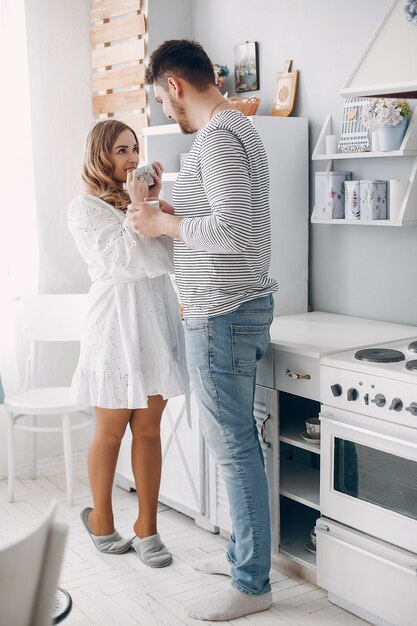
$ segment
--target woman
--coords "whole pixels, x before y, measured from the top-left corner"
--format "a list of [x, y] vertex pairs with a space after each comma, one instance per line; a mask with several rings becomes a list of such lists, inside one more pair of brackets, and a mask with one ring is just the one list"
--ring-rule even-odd
[[[79, 251], [87, 263], [92, 284], [89, 294], [89, 311], [81, 345], [80, 360], [72, 382], [73, 395], [76, 401], [89, 402], [96, 410], [96, 430], [88, 455], [88, 474], [93, 497], [93, 508], [88, 507], [81, 512], [81, 518], [95, 545], [100, 552], [121, 554], [134, 547], [142, 561], [153, 567], [163, 567], [172, 563], [172, 558], [157, 532], [157, 508], [161, 471], [160, 420], [168, 398], [184, 393], [188, 387], [182, 329], [178, 303], [169, 275], [173, 268], [171, 239], [164, 237], [148, 240], [140, 237], [132, 230], [125, 216], [130, 202], [143, 202], [148, 195], [148, 187], [144, 179], [134, 174], [139, 160], [138, 141], [134, 131], [123, 123], [114, 119], [98, 122], [88, 135], [83, 174], [87, 194], [75, 198], [69, 209], [69, 228], [74, 237]], [[139, 515], [133, 526], [135, 535], [133, 539], [123, 539], [114, 528], [112, 504], [112, 489], [117, 459], [122, 438], [128, 423], [132, 432], [132, 465], [139, 505]], [[162, 165], [154, 162], [152, 196], [157, 199], [161, 188]], [[124, 189], [126, 181], [129, 194]]]

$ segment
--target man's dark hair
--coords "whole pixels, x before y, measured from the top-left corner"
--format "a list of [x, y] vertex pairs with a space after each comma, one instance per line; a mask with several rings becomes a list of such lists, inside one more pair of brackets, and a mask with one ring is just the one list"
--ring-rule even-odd
[[191, 84], [199, 91], [204, 91], [211, 85], [215, 85], [215, 80], [213, 68], [211, 61], [201, 45], [197, 42], [191, 40], [184, 39], [180, 40], [172, 40], [166, 41], [157, 48], [151, 55], [145, 78], [146, 84], [151, 85], [155, 83], [162, 84], [171, 76], [176, 76], [182, 78]]

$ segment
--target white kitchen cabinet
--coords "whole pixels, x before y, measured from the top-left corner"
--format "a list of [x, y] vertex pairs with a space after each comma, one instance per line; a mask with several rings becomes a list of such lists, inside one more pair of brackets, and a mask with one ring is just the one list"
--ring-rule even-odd
[[[292, 393], [278, 391], [280, 477], [279, 486], [279, 506], [278, 513], [280, 521], [280, 541], [279, 552], [310, 569], [315, 567], [315, 553], [311, 551], [310, 538], [310, 531], [314, 528], [316, 520], [320, 515], [320, 442], [313, 443], [305, 440], [301, 435], [305, 433], [305, 420], [311, 417], [318, 417], [321, 404], [316, 400], [296, 395]], [[299, 356], [295, 366], [302, 371], [308, 371], [303, 363], [304, 357]], [[284, 360], [287, 355], [274, 351], [279, 360]], [[295, 384], [303, 385], [303, 379], [296, 379]]]
[[[308, 119], [293, 117], [253, 116], [249, 118], [257, 130], [264, 144], [269, 164], [272, 245], [270, 275], [278, 280], [279, 290], [275, 298], [275, 315], [307, 312], [308, 261]], [[166, 125], [143, 128], [146, 164], [156, 160], [164, 165], [162, 196], [166, 201], [171, 202], [171, 193], [180, 165], [180, 153], [188, 152], [194, 140], [195, 135], [184, 135], [177, 124]]]
[[[408, 179], [408, 186], [405, 192], [398, 220], [387, 219], [383, 220], [318, 219], [313, 211], [311, 222], [315, 224], [349, 225], [364, 226], [412, 226], [417, 225], [417, 108], [410, 121], [400, 149], [392, 152], [376, 152], [372, 151], [366, 152], [345, 153], [325, 154], [326, 137], [332, 134], [332, 116], [327, 117], [322, 128], [312, 156], [312, 160], [326, 162], [326, 171], [332, 171], [334, 160], [395, 158], [402, 157], [408, 157], [407, 161], [412, 165], [404, 164], [404, 179]], [[377, 178], [384, 178], [383, 174]]]

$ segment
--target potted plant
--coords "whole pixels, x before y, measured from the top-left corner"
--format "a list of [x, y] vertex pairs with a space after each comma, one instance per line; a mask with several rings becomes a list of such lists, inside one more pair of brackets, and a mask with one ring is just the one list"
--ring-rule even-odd
[[379, 98], [377, 99], [371, 99], [369, 103], [364, 105], [362, 109], [362, 121], [366, 128], [376, 127], [378, 131], [379, 146], [381, 151], [393, 151], [399, 149], [405, 134], [412, 112], [411, 108], [407, 101], [402, 99], [386, 98]]

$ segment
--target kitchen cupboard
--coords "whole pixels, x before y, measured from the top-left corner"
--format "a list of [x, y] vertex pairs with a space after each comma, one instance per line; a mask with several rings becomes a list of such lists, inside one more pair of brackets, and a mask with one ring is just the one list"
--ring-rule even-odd
[[[271, 254], [270, 275], [277, 279], [279, 286], [275, 314], [279, 315], [307, 312], [308, 263], [308, 121], [304, 118], [290, 118], [266, 116], [252, 116], [248, 118], [256, 128], [264, 144], [269, 164], [269, 192], [271, 216], [272, 249]], [[145, 161], [149, 163], [156, 160], [161, 162], [164, 166], [162, 195], [166, 201], [171, 202], [173, 185], [180, 167], [180, 154], [188, 152], [194, 140], [195, 135], [184, 135], [176, 123], [143, 128]]]
[[[376, 152], [372, 151], [366, 152], [345, 153], [325, 154], [326, 137], [332, 134], [332, 119], [329, 115], [324, 123], [312, 155], [312, 161], [326, 161], [326, 171], [331, 171], [333, 167], [333, 160], [379, 159], [402, 158], [404, 163], [401, 169], [401, 179], [408, 179], [408, 185], [404, 196], [398, 219], [372, 220], [326, 219], [317, 218], [313, 209], [311, 222], [315, 224], [327, 224], [373, 226], [410, 226], [417, 225], [417, 108], [412, 116], [402, 143], [400, 149], [392, 152]], [[383, 167], [381, 162], [380, 173], [376, 178], [387, 179], [399, 177], [390, 175], [388, 167]], [[350, 169], [350, 164], [348, 168], [344, 163], [343, 169]], [[359, 178], [353, 171], [353, 178]], [[363, 176], [364, 179], [370, 176]]]

